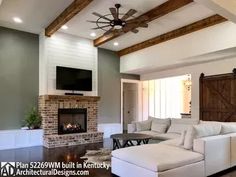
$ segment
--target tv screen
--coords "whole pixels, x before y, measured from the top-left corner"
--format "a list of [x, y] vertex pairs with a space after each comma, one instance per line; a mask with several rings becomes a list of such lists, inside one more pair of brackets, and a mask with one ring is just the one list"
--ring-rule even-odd
[[63, 90], [83, 91], [92, 91], [92, 72], [91, 70], [87, 70], [71, 68], [57, 66], [56, 69], [56, 89]]

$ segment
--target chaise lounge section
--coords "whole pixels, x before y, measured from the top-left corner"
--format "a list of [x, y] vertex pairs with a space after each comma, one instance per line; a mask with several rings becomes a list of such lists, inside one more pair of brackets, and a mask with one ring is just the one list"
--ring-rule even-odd
[[[185, 136], [180, 136], [181, 138], [166, 140], [168, 141], [163, 141], [157, 144], [151, 144], [119, 149], [112, 152], [112, 173], [113, 173], [121, 177], [144, 177], [142, 176], [151, 177], [203, 177], [211, 175], [235, 166], [236, 164], [236, 132], [236, 123], [226, 123], [206, 122], [200, 121], [200, 124], [196, 125], [189, 125], [186, 133], [185, 129]], [[183, 144], [179, 143], [183, 141]]]

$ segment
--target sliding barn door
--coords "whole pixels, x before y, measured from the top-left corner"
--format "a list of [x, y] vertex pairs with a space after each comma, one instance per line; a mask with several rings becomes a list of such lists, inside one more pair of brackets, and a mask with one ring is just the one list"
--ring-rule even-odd
[[236, 77], [235, 72], [233, 73], [220, 75], [210, 76], [204, 76], [204, 74], [201, 75], [200, 80], [200, 119], [206, 121], [212, 121], [231, 122], [235, 122], [236, 120]]

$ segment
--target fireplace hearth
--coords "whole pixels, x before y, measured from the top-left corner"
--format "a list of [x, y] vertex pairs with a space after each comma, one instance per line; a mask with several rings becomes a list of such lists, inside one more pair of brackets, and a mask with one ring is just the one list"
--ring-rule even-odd
[[87, 132], [87, 109], [84, 109], [81, 108], [77, 109], [59, 109], [58, 112], [58, 133], [59, 135], [63, 134], [82, 133]]

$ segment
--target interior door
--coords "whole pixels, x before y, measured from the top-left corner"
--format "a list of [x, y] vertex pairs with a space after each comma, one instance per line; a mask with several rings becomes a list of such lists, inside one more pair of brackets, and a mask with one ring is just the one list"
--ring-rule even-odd
[[134, 85], [129, 84], [128, 86], [127, 83], [125, 87], [124, 85], [123, 98], [123, 130], [127, 131], [127, 125], [131, 123], [132, 121], [136, 120], [137, 112], [137, 97], [138, 93], [137, 88], [137, 84], [132, 84]]
[[229, 73], [231, 74], [226, 74], [211, 76], [204, 76], [204, 74], [201, 75], [200, 80], [200, 120], [211, 121], [232, 122], [236, 122], [236, 73]]

